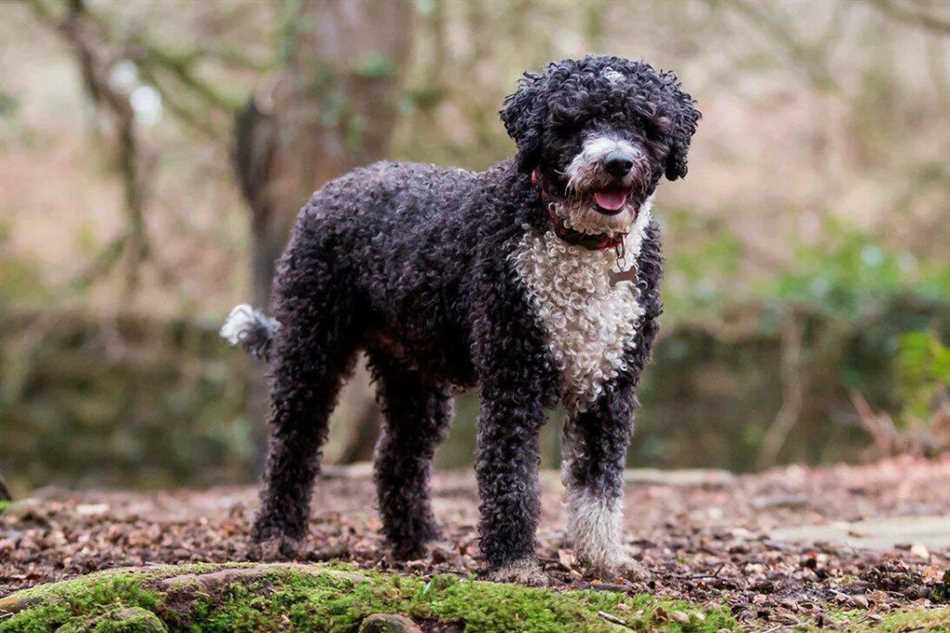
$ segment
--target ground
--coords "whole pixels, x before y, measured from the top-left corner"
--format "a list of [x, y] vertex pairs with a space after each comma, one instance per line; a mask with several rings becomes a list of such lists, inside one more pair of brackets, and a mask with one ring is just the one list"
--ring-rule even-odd
[[[904, 458], [867, 465], [810, 469], [794, 466], [741, 477], [710, 471], [665, 473], [631, 470], [625, 496], [627, 549], [655, 573], [651, 582], [630, 582], [622, 577], [592, 579], [577, 568], [563, 534], [562, 490], [555, 473], [544, 473], [539, 554], [555, 590], [592, 590], [633, 597], [648, 594], [659, 598], [683, 600], [710, 613], [723, 606], [738, 628], [776, 631], [796, 626], [876, 627], [885, 630], [950, 630], [950, 610], [939, 607], [950, 601], [950, 505], [950, 457], [932, 461]], [[12, 504], [0, 517], [0, 596], [31, 586], [113, 567], [173, 563], [247, 561], [249, 556], [248, 530], [257, 499], [253, 487], [153, 493], [41, 491], [31, 499]], [[444, 539], [426, 559], [401, 563], [388, 560], [381, 548], [371, 480], [365, 467], [330, 471], [317, 485], [308, 543], [308, 562], [344, 560], [389, 582], [394, 573], [412, 576], [415, 583], [443, 575], [474, 576], [480, 568], [476, 542], [477, 498], [473, 477], [466, 473], [439, 473], [434, 480], [434, 511], [444, 527]]]

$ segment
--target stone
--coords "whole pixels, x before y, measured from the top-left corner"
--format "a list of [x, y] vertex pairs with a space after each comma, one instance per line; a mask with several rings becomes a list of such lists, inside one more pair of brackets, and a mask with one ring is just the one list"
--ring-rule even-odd
[[359, 633], [422, 633], [421, 629], [416, 625], [414, 621], [405, 616], [397, 614], [373, 614], [364, 619], [359, 628]]
[[168, 633], [168, 629], [162, 621], [153, 613], [141, 607], [126, 607], [113, 612], [96, 620], [93, 630], [98, 630], [122, 632], [126, 631], [137, 633]]
[[735, 482], [736, 476], [728, 471], [712, 469], [692, 469], [666, 470], [647, 468], [638, 468], [624, 470], [624, 479], [625, 483], [660, 485], [679, 487], [693, 487], [718, 488], [728, 486]]
[[[774, 530], [769, 535], [770, 539], [778, 541], [807, 542], [825, 542], [852, 547], [879, 550], [900, 549], [902, 545], [904, 549], [918, 548], [914, 554], [919, 555], [929, 551], [950, 547], [950, 516], [904, 516], [885, 518], [871, 518], [852, 523], [840, 522], [829, 524], [791, 527]], [[908, 547], [908, 542], [914, 546]]]

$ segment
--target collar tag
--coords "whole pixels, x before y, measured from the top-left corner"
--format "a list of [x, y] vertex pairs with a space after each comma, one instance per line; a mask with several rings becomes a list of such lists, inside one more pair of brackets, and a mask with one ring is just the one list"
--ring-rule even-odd
[[635, 264], [626, 270], [622, 270], [616, 272], [612, 270], [608, 271], [608, 275], [611, 286], [616, 286], [618, 283], [626, 281], [635, 284], [637, 280], [637, 268]]

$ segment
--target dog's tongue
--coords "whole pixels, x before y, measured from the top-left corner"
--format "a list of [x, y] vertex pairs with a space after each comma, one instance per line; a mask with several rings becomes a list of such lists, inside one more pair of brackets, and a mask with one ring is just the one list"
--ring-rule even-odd
[[594, 201], [600, 207], [606, 210], [616, 211], [620, 209], [626, 204], [627, 192], [622, 189], [611, 189], [598, 191], [594, 193]]

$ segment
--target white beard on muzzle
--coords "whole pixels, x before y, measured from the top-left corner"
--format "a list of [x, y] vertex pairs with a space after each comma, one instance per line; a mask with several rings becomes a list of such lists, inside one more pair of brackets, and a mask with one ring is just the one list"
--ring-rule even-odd
[[593, 235], [616, 235], [628, 233], [636, 220], [640, 209], [646, 210], [651, 207], [652, 195], [638, 210], [631, 202], [620, 212], [614, 215], [606, 215], [598, 211], [590, 201], [567, 201], [555, 204], [554, 211], [563, 222], [566, 227], [582, 233]]
[[[639, 206], [629, 195], [623, 209], [610, 215], [597, 209], [589, 192], [596, 188], [596, 183], [603, 180], [601, 165], [605, 157], [612, 152], [619, 151], [636, 156], [642, 156], [641, 152], [629, 142], [604, 136], [598, 136], [585, 141], [580, 152], [576, 155], [565, 171], [568, 180], [566, 199], [554, 205], [554, 211], [566, 227], [582, 233], [598, 235], [615, 235], [628, 233], [642, 210], [649, 210], [652, 200], [652, 195]], [[633, 179], [629, 175], [617, 184], [629, 186]]]

